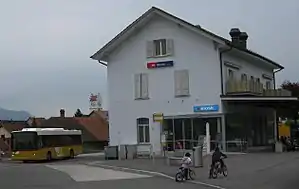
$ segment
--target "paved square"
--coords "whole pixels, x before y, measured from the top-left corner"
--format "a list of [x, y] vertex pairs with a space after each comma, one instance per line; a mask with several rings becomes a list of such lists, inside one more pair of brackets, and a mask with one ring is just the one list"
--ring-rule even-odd
[[124, 179], [128, 179], [147, 178], [152, 176], [131, 173], [120, 171], [116, 171], [108, 169], [105, 169], [97, 167], [93, 167], [84, 165], [76, 164], [67, 164], [63, 165], [59, 164], [58, 165], [52, 164], [50, 165], [46, 165], [47, 167], [63, 172], [67, 174], [74, 180], [78, 182], [91, 181], [115, 180]]

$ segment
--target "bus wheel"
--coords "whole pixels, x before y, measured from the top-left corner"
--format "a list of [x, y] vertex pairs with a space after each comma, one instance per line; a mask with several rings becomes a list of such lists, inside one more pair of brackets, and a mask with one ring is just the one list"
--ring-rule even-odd
[[71, 148], [70, 153], [70, 158], [73, 159], [75, 155], [74, 156], [74, 152]]
[[51, 161], [52, 159], [52, 157], [51, 152], [48, 152], [47, 155], [47, 161]]

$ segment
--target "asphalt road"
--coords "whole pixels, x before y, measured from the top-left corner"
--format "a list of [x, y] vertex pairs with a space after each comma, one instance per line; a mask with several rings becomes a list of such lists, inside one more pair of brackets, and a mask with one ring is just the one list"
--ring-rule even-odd
[[[95, 165], [88, 165], [87, 162], [98, 162], [104, 159], [94, 156], [84, 156], [71, 160], [56, 161], [49, 163], [18, 163], [7, 161], [0, 161], [0, 184], [6, 188], [15, 189], [63, 189], [67, 188], [80, 189], [90, 189], [102, 187], [113, 189], [130, 189], [142, 186], [142, 189], [163, 189], [171, 187], [173, 189], [204, 189], [208, 188], [200, 184], [182, 183], [177, 183], [169, 179], [160, 177], [156, 177], [135, 172], [106, 169]], [[246, 157], [236, 158], [231, 162], [227, 162], [230, 168], [229, 178], [221, 178], [214, 180], [207, 180], [205, 176], [198, 174], [195, 182], [202, 182], [219, 186], [224, 189], [237, 189], [241, 188], [246, 189], [281, 189], [285, 188], [292, 189], [299, 189], [299, 155], [295, 154], [286, 154], [287, 160], [283, 160], [284, 156], [277, 156], [272, 155], [270, 159], [262, 156], [253, 155]], [[265, 162], [274, 161], [275, 157], [278, 160], [266, 166]], [[171, 173], [176, 172], [172, 169]]]
[[186, 183], [177, 183], [172, 180], [158, 177], [133, 173], [112, 170], [89, 166], [81, 164], [75, 161], [58, 161], [60, 162], [44, 163], [27, 163], [29, 164], [5, 162], [0, 162], [0, 184], [6, 188], [13, 189], [63, 189], [67, 188], [78, 189], [98, 189], [99, 187], [113, 189], [130, 189], [141, 186], [144, 189], [163, 189], [167, 188], [178, 189], [206, 189], [205, 187], [194, 184]]

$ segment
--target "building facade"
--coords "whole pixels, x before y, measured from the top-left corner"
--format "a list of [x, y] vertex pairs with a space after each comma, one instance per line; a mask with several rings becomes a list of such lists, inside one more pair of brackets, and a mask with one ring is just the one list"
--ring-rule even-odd
[[[193, 25], [157, 8], [153, 7], [91, 57], [107, 67], [109, 102], [109, 131], [110, 145], [125, 144], [152, 144], [155, 152], [159, 154], [163, 150], [174, 150], [178, 148], [190, 149], [198, 144], [203, 135], [207, 151], [215, 147], [215, 143], [219, 144], [226, 151], [228, 147], [235, 148], [244, 143], [252, 145], [268, 145], [270, 138], [275, 139], [275, 108], [270, 106], [257, 107], [252, 101], [277, 100], [291, 100], [289, 92], [283, 91], [279, 94], [274, 90], [275, 82], [274, 70], [284, 69], [281, 65], [248, 50], [246, 46], [248, 36], [237, 29], [231, 29], [232, 40], [227, 40], [203, 29], [197, 25]], [[248, 130], [265, 135], [267, 125], [272, 124], [268, 130], [271, 136], [252, 136], [242, 132], [247, 127], [243, 120], [235, 120], [235, 115], [244, 116], [251, 121]], [[256, 121], [247, 115], [251, 115], [256, 118], [254, 113], [261, 111], [265, 118], [264, 122]], [[163, 121], [155, 121], [152, 116], [156, 113], [163, 114]], [[260, 125], [265, 125], [263, 130], [254, 130], [252, 125]], [[232, 132], [237, 134], [228, 134], [227, 130]], [[231, 146], [229, 140], [233, 141]]]

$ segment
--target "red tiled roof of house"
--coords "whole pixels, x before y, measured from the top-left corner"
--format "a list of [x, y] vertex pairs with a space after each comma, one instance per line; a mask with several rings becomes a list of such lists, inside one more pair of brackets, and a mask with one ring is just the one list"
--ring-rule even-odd
[[98, 115], [97, 116], [87, 117], [52, 117], [48, 119], [43, 121], [40, 127], [54, 127], [58, 128], [59, 127], [67, 129], [75, 129], [82, 130], [82, 135], [83, 141], [107, 141], [108, 139], [108, 126], [107, 122], [102, 116]]
[[21, 130], [29, 125], [27, 123], [26, 121], [1, 121], [0, 123], [0, 127], [4, 127], [6, 131], [10, 132], [15, 131]]
[[109, 136], [108, 124], [107, 122], [102, 116], [98, 115], [99, 116], [85, 117], [75, 117], [76, 120], [93, 135], [97, 140], [102, 141], [107, 141]]
[[27, 121], [28, 125], [33, 126], [33, 121], [35, 121], [36, 126], [42, 125], [42, 122], [47, 119], [43, 118], [44, 117], [30, 117], [30, 119], [29, 117]]
[[108, 120], [109, 119], [108, 115], [108, 111], [104, 110], [96, 110], [92, 111], [89, 115], [91, 117], [94, 115], [99, 115], [103, 117], [104, 119]]

